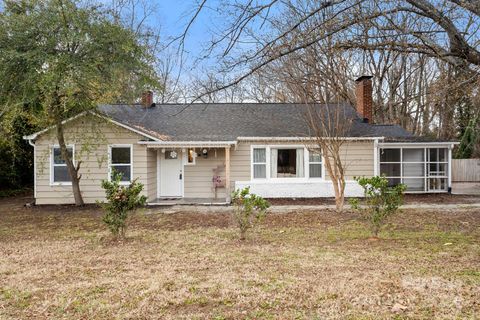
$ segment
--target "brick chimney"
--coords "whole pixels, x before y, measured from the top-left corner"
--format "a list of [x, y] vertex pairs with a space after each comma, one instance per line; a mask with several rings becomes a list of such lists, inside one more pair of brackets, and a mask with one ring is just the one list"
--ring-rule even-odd
[[372, 79], [371, 81], [372, 76], [362, 76], [356, 79], [356, 109], [357, 111], [366, 123], [373, 123], [372, 95]]
[[153, 92], [149, 90], [150, 91], [147, 91], [143, 92], [142, 97], [142, 105], [147, 108], [151, 107], [153, 103]]

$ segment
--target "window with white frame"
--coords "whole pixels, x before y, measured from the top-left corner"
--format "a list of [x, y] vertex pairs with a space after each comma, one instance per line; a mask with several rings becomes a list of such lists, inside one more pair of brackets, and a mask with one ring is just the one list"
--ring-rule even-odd
[[386, 176], [389, 181], [389, 185], [396, 185], [400, 183], [407, 185], [407, 191], [446, 191], [448, 175], [447, 170], [448, 166], [447, 153], [447, 148], [382, 148], [380, 151], [380, 173]]
[[320, 152], [308, 152], [306, 148], [302, 146], [252, 146], [252, 175], [253, 179], [279, 179], [306, 178], [323, 178], [323, 169], [322, 156]]
[[267, 178], [267, 167], [266, 158], [267, 160], [266, 153], [266, 148], [253, 148], [253, 157], [252, 161], [253, 165], [253, 178], [258, 179], [263, 179]]
[[116, 173], [121, 175], [121, 181], [127, 183], [132, 181], [132, 145], [111, 145], [110, 147], [109, 176], [111, 180]]
[[271, 171], [270, 176], [272, 178], [297, 178], [304, 177], [304, 148], [286, 147], [277, 148], [272, 146], [270, 149], [270, 167]]
[[312, 178], [322, 178], [322, 156], [320, 151], [309, 151], [309, 177]]
[[[61, 151], [59, 146], [52, 147], [51, 168], [51, 182], [54, 184], [71, 184], [71, 178], [69, 174], [66, 162], [61, 155]], [[74, 160], [74, 149], [73, 145], [67, 146], [67, 151], [73, 162]]]

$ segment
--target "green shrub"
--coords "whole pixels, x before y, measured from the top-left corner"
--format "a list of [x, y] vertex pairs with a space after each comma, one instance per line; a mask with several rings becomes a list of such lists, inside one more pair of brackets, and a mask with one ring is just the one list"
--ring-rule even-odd
[[244, 188], [240, 190], [240, 189], [235, 190], [232, 194], [232, 202], [234, 206], [234, 212], [233, 212], [235, 220], [240, 230], [240, 240], [245, 240], [247, 230], [251, 228], [265, 216], [267, 208], [270, 206], [266, 200], [259, 196], [250, 193], [249, 187]]
[[388, 180], [382, 176], [375, 176], [370, 178], [360, 177], [355, 177], [355, 179], [364, 190], [365, 197], [361, 207], [359, 199], [351, 199], [350, 201], [352, 208], [363, 213], [366, 218], [370, 223], [372, 234], [376, 237], [387, 218], [395, 213], [403, 201], [403, 194], [407, 186], [400, 184], [393, 187], [388, 187]]
[[107, 201], [100, 203], [106, 212], [103, 219], [114, 236], [119, 236], [123, 238], [125, 235], [127, 224], [126, 226], [126, 221], [129, 212], [146, 203], [146, 196], [140, 196], [140, 194], [143, 189], [143, 184], [137, 182], [137, 178], [128, 185], [121, 185], [121, 174], [114, 174], [112, 181], [102, 180], [102, 188], [105, 189]]

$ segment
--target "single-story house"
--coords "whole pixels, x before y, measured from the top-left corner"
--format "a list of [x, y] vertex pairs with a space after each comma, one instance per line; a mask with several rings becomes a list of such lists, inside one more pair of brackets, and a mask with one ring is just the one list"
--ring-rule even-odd
[[[302, 115], [307, 107], [303, 104], [279, 103], [154, 104], [152, 94], [148, 93], [141, 104], [129, 105], [100, 105], [96, 111], [83, 113], [65, 121], [64, 125], [67, 144], [75, 162], [82, 161], [80, 187], [86, 204], [104, 199], [104, 191], [101, 187], [101, 179], [110, 179], [113, 169], [122, 173], [126, 185], [135, 178], [144, 185], [144, 192], [150, 204], [192, 200], [209, 203], [228, 203], [231, 190], [250, 186], [252, 192], [268, 198], [289, 197], [334, 197], [332, 184], [325, 168], [321, 152], [316, 152], [307, 146], [313, 139]], [[453, 142], [431, 140], [414, 136], [397, 125], [376, 124], [372, 120], [372, 90], [371, 77], [364, 76], [357, 79], [357, 107], [342, 103], [314, 106], [321, 109], [340, 110], [351, 120], [351, 127], [342, 148], [346, 173], [346, 196], [362, 196], [362, 191], [353, 178], [359, 176], [386, 175], [392, 184], [403, 183], [407, 185], [407, 192], [429, 193], [449, 192], [451, 184], [451, 165]], [[60, 153], [54, 130], [46, 129], [25, 137], [34, 148], [35, 204], [61, 204], [74, 203], [70, 179]]]

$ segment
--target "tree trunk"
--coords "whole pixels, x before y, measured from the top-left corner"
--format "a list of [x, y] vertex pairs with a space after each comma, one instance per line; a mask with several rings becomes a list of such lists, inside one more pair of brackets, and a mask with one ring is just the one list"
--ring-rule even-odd
[[243, 241], [246, 239], [246, 230], [242, 229], [240, 229], [240, 240]]
[[75, 205], [80, 206], [84, 205], [84, 203], [79, 184], [81, 178], [81, 174], [79, 177], [78, 173], [80, 166], [80, 161], [76, 168], [72, 160], [72, 159], [68, 153], [67, 147], [64, 136], [63, 125], [61, 121], [57, 121], [56, 127], [57, 137], [62, 157], [65, 161], [69, 175], [71, 179], [72, 185], [72, 189], [75, 201]]
[[[336, 211], [340, 213], [343, 211], [344, 203], [344, 195], [345, 183], [343, 175], [338, 171], [343, 170], [340, 168], [336, 168], [338, 161], [333, 161], [336, 164], [332, 164], [332, 159], [331, 158], [335, 159], [339, 157], [339, 155], [332, 155], [332, 156], [327, 153], [330, 151], [326, 151], [324, 158], [325, 160], [325, 164], [333, 185], [335, 197]], [[326, 146], [321, 150], [329, 150]]]

